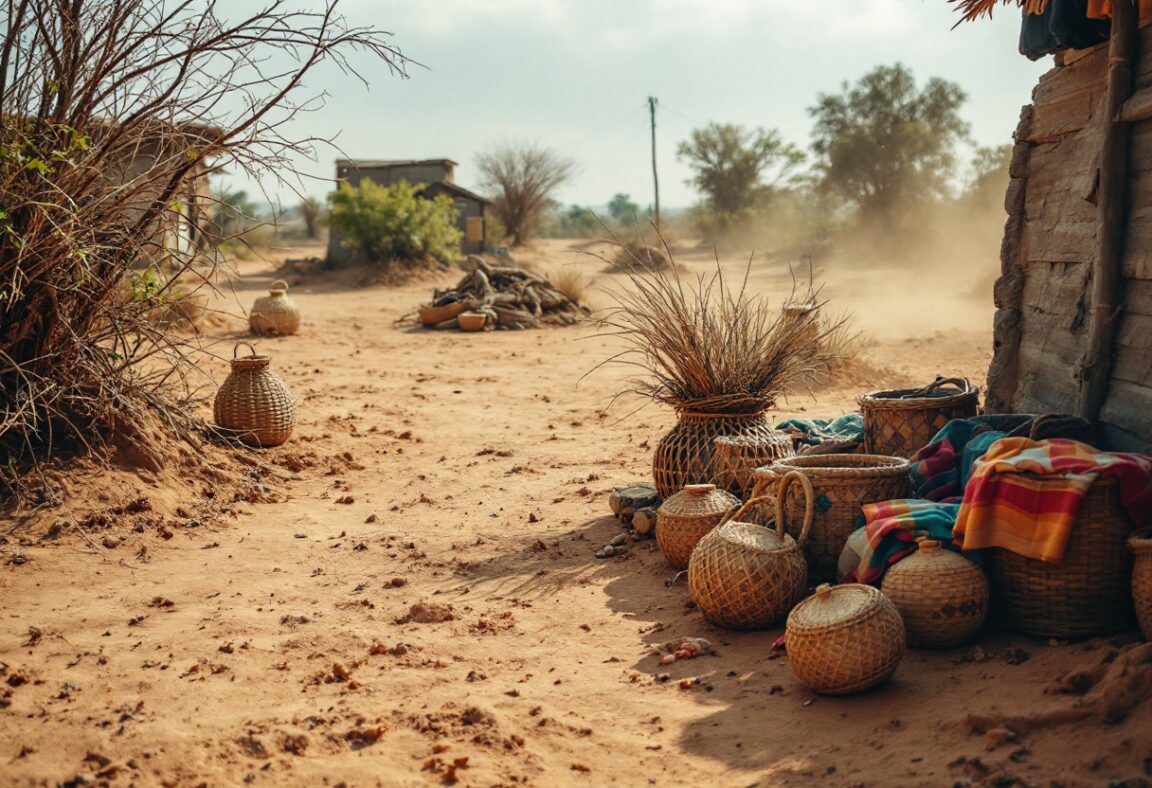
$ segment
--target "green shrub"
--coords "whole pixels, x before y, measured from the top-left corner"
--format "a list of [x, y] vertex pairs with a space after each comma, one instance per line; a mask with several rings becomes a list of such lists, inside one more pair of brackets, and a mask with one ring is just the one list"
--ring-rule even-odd
[[357, 188], [344, 183], [328, 197], [330, 205], [329, 224], [343, 234], [342, 244], [358, 261], [376, 264], [409, 264], [432, 258], [446, 264], [452, 262], [458, 255], [462, 235], [456, 226], [458, 214], [450, 197], [442, 194], [430, 200], [416, 196], [421, 187], [401, 181], [390, 187], [381, 186], [366, 178]]

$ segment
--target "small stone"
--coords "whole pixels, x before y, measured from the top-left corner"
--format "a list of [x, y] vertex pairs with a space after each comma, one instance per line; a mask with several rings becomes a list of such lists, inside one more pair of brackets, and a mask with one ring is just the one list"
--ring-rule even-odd
[[628, 539], [628, 535], [625, 533], [620, 533], [613, 537], [609, 544], [612, 546], [621, 546], [627, 543]]
[[659, 497], [654, 485], [642, 484], [623, 488], [615, 488], [609, 497], [609, 504], [613, 513], [622, 518], [631, 518], [638, 509], [657, 506], [659, 502]]
[[1015, 740], [1016, 736], [1015, 732], [1007, 728], [994, 728], [987, 731], [985, 737], [984, 746], [986, 751], [991, 751], [996, 749], [1005, 743], [1010, 742]]
[[618, 554], [618, 548], [612, 545], [606, 545], [594, 554], [594, 557], [601, 559], [613, 557]]
[[632, 522], [632, 526], [636, 533], [640, 535], [646, 535], [650, 534], [654, 531], [656, 520], [656, 509], [652, 507], [644, 507], [637, 510], [633, 516]]

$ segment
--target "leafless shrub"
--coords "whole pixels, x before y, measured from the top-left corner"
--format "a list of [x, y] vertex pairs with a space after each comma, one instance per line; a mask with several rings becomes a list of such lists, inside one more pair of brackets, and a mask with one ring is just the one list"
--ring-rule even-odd
[[244, 14], [225, 14], [214, 0], [5, 0], [0, 11], [0, 301], [0, 455], [9, 489], [28, 463], [66, 447], [92, 447], [110, 440], [145, 443], [138, 433], [159, 416], [171, 435], [194, 426], [188, 407], [195, 359], [205, 351], [193, 337], [155, 316], [179, 286], [189, 299], [213, 286], [217, 259], [203, 240], [203, 224], [210, 210], [203, 179], [214, 166], [257, 177], [291, 171], [291, 154], [310, 152], [317, 138], [292, 136], [289, 122], [300, 113], [319, 108], [320, 96], [301, 95], [304, 77], [326, 60], [355, 76], [349, 53], [368, 53], [401, 75], [406, 59], [375, 29], [351, 26], [335, 12], [335, 0], [319, 11], [293, 11], [281, 0]]
[[476, 163], [481, 175], [481, 187], [493, 197], [493, 209], [497, 218], [506, 229], [515, 247], [524, 244], [538, 229], [548, 208], [554, 204], [553, 195], [559, 186], [571, 179], [576, 169], [574, 162], [546, 148], [530, 143], [503, 143], [477, 156]]

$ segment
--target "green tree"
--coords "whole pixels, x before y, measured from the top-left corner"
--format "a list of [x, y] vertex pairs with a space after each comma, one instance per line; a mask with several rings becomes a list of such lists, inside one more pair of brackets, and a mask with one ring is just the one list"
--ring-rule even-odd
[[681, 142], [677, 148], [677, 158], [687, 162], [695, 174], [689, 182], [705, 195], [710, 209], [720, 215], [734, 215], [770, 198], [776, 190], [792, 178], [805, 157], [801, 150], [782, 140], [778, 131], [759, 128], [750, 130], [734, 124], [713, 123], [692, 132], [689, 140]]
[[357, 188], [345, 183], [327, 197], [330, 205], [329, 224], [344, 235], [342, 244], [362, 261], [375, 264], [408, 264], [431, 257], [446, 264], [458, 257], [461, 234], [456, 227], [458, 215], [451, 198], [442, 194], [433, 199], [417, 197], [419, 189], [402, 180], [390, 187], [380, 186], [370, 179], [364, 179]]
[[864, 217], [878, 219], [890, 227], [897, 211], [917, 201], [946, 196], [956, 166], [956, 144], [968, 138], [968, 125], [958, 113], [967, 96], [957, 84], [933, 77], [920, 89], [911, 70], [900, 64], [876, 67], [852, 86], [845, 82], [839, 95], [819, 94], [816, 105], [808, 109], [815, 121], [812, 148], [819, 158], [820, 183], [824, 191], [858, 207]]
[[609, 203], [608, 206], [609, 212], [613, 219], [622, 224], [631, 224], [636, 218], [641, 216], [639, 205], [631, 201], [629, 194], [623, 193], [617, 193]]
[[319, 227], [320, 221], [323, 215], [324, 206], [322, 202], [314, 197], [309, 196], [302, 199], [297, 209], [305, 223], [305, 234], [308, 239], [316, 239], [319, 234]]
[[597, 235], [602, 227], [600, 221], [590, 209], [577, 205], [570, 205], [566, 210], [557, 210], [552, 220], [546, 228], [547, 235], [551, 237], [564, 238], [584, 238]]
[[977, 148], [970, 163], [970, 178], [965, 189], [965, 197], [975, 202], [989, 204], [1002, 200], [1009, 180], [1009, 167], [1012, 155], [1012, 145], [1005, 144], [997, 146]]

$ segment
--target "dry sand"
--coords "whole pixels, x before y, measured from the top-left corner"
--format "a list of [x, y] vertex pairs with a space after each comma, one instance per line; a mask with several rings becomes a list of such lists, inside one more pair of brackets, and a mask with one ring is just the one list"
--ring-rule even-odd
[[[611, 487], [648, 478], [652, 448], [674, 421], [667, 409], [612, 401], [624, 372], [610, 368], [579, 379], [611, 350], [592, 327], [472, 334], [426, 332], [393, 325], [453, 274], [398, 288], [365, 288], [313, 276], [290, 291], [304, 314], [300, 336], [258, 342], [296, 394], [301, 422], [288, 445], [227, 462], [192, 480], [177, 466], [155, 474], [73, 472], [59, 503], [0, 523], [0, 785], [234, 785], [614, 784], [805, 785], [1148, 785], [1152, 768], [1152, 704], [1139, 703], [1123, 721], [1104, 725], [1092, 706], [1066, 720], [1044, 716], [1082, 702], [1051, 690], [1059, 676], [1137, 654], [1125, 639], [1056, 645], [989, 631], [972, 647], [942, 652], [910, 651], [890, 685], [849, 699], [820, 697], [801, 686], [769, 649], [780, 631], [732, 634], [706, 625], [650, 540], [609, 561], [591, 555], [621, 529], [606, 506]], [[875, 270], [824, 273], [834, 306], [853, 309], [872, 338], [848, 378], [811, 397], [795, 397], [773, 415], [839, 415], [862, 390], [922, 383], [940, 372], [982, 380], [990, 355], [990, 303], [947, 299], [915, 276]], [[683, 635], [709, 637], [719, 654], [661, 668], [644, 644]], [[546, 242], [526, 258], [602, 272], [603, 262], [579, 255], [565, 242]], [[251, 263], [237, 288], [245, 306], [269, 284], [272, 264]], [[244, 328], [238, 320], [210, 330], [222, 357]], [[761, 265], [752, 276], [757, 288], [788, 282], [786, 269]], [[1133, 701], [1146, 699], [1148, 665], [1128, 671], [1144, 682], [1123, 695]], [[690, 271], [707, 270], [707, 255], [679, 255]], [[227, 372], [222, 360], [209, 371], [218, 383]], [[994, 730], [1009, 715], [1011, 732]]]

